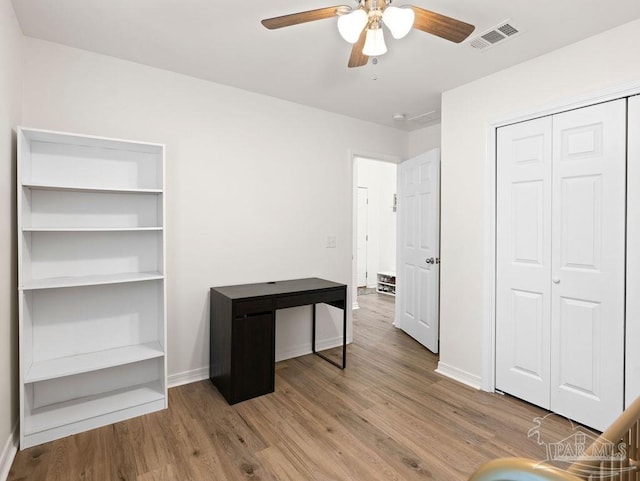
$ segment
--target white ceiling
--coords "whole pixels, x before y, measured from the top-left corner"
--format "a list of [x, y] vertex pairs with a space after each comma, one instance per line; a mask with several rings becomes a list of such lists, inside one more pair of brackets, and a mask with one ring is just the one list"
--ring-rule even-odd
[[[640, 17], [640, 0], [396, 0], [395, 5], [412, 4], [474, 24], [476, 29], [472, 37], [507, 19], [523, 33], [488, 50], [478, 52], [466, 43], [455, 44], [417, 30], [399, 41], [385, 34], [389, 52], [378, 59], [378, 64], [352, 69], [346, 68], [351, 46], [340, 38], [333, 18], [271, 31], [260, 25], [260, 19], [339, 4], [334, 0], [273, 0], [267, 1], [203, 0], [12, 0], [24, 34], [30, 36], [112, 56], [284, 99], [380, 124], [411, 130], [439, 120], [441, 92]], [[394, 113], [403, 113], [410, 117], [430, 111], [436, 112], [420, 121], [404, 122], [391, 119]], [[355, 0], [348, 0], [342, 4], [356, 6]]]

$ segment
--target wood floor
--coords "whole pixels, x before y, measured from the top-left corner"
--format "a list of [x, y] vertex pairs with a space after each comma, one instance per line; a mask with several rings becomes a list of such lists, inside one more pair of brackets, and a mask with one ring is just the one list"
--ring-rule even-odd
[[276, 392], [230, 407], [208, 380], [170, 389], [168, 410], [123, 422], [19, 452], [8, 477], [9, 481], [98, 480], [146, 481], [185, 480], [339, 480], [464, 480], [479, 464], [492, 458], [516, 455], [544, 459], [544, 448], [526, 436], [536, 416], [544, 416], [547, 412], [509, 397], [477, 391], [434, 373], [438, 358], [392, 325], [393, 298], [374, 294], [359, 297], [361, 309], [354, 312], [354, 343], [348, 347], [348, 368], [343, 372], [314, 355], [279, 362], [276, 369]]

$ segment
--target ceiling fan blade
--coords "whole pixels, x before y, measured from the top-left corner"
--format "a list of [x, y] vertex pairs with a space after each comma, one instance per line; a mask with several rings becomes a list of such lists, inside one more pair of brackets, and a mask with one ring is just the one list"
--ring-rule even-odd
[[302, 12], [266, 19], [261, 22], [267, 29], [276, 29], [299, 24], [333, 17], [351, 11], [351, 7], [343, 5], [337, 5], [339, 6], [334, 6]]
[[365, 27], [361, 33], [359, 39], [353, 46], [349, 60], [348, 65], [349, 68], [364, 66], [368, 63], [368, 56], [363, 54], [363, 50], [366, 38], [367, 27]]
[[450, 17], [445, 16], [419, 7], [412, 6], [415, 16], [413, 28], [432, 34], [453, 42], [459, 43], [465, 40], [474, 30], [475, 26]]

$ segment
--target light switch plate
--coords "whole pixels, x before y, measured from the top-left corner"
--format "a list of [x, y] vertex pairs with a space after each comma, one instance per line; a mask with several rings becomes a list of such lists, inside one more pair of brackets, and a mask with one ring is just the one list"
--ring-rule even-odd
[[336, 236], [328, 236], [327, 239], [326, 244], [326, 248], [336, 248]]

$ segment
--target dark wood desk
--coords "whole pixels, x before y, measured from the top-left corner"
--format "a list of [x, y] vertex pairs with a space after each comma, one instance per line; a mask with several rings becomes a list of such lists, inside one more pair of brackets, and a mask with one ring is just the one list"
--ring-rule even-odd
[[[316, 278], [291, 280], [210, 288], [210, 379], [229, 403], [233, 404], [274, 391], [275, 367], [275, 310], [307, 305], [313, 305], [312, 324], [312, 352], [343, 370], [346, 366], [347, 285]], [[342, 364], [335, 362], [316, 350], [316, 306], [319, 302], [343, 309], [343, 329]]]

